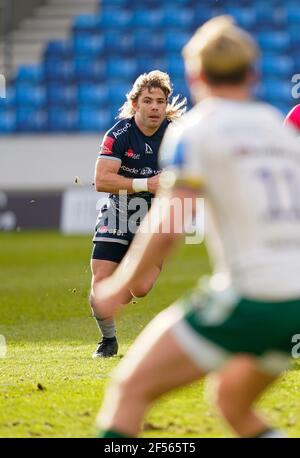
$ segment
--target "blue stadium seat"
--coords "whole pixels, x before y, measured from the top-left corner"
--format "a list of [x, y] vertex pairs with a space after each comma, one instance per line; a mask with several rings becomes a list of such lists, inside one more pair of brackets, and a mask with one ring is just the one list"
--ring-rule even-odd
[[74, 67], [73, 60], [69, 59], [66, 60], [64, 59], [49, 58], [44, 60], [44, 66], [45, 76], [47, 80], [63, 82], [67, 82], [70, 83], [74, 78]]
[[50, 131], [55, 132], [70, 132], [78, 130], [78, 114], [76, 110], [71, 110], [63, 108], [55, 107], [50, 107], [48, 111], [48, 127]]
[[47, 96], [48, 104], [57, 106], [61, 105], [63, 107], [71, 107], [76, 106], [77, 102], [77, 89], [75, 85], [72, 85], [60, 83], [49, 83], [47, 87]]
[[163, 13], [163, 26], [169, 28], [185, 30], [190, 30], [194, 25], [194, 15], [192, 9], [186, 9], [182, 8], [174, 7], [174, 1], [173, 6], [166, 4], [162, 3]]
[[263, 75], [289, 79], [293, 71], [293, 61], [290, 57], [286, 56], [276, 55], [271, 56], [266, 55], [263, 59], [261, 65], [261, 70]]
[[213, 17], [215, 13], [215, 9], [210, 6], [203, 6], [201, 1], [201, 5], [199, 4], [195, 4], [197, 5], [193, 8], [194, 20], [194, 27], [195, 29], [202, 25], [205, 22]]
[[286, 7], [285, 12], [286, 10], [286, 15], [287, 23], [290, 24], [297, 24], [299, 27], [300, 23], [300, 7], [299, 2], [296, 6], [296, 4], [287, 4]]
[[81, 32], [90, 33], [94, 33], [98, 32], [101, 28], [102, 20], [100, 15], [86, 14], [82, 14], [77, 16], [74, 20], [73, 25], [73, 33]]
[[276, 80], [265, 80], [262, 95], [264, 99], [270, 103], [292, 103], [292, 96], [291, 92], [292, 86], [290, 83]]
[[184, 74], [184, 64], [182, 59], [179, 54], [175, 54], [167, 56], [167, 72], [170, 74], [171, 78], [179, 77], [182, 78]]
[[70, 41], [54, 40], [50, 40], [46, 46], [44, 53], [44, 57], [47, 58], [67, 59], [72, 57], [74, 51], [73, 47], [73, 43]]
[[272, 32], [262, 32], [258, 34], [258, 41], [263, 50], [267, 51], [268, 50], [275, 52], [275, 51], [285, 53], [283, 52], [287, 52], [290, 46], [290, 38], [288, 32], [274, 31]]
[[47, 112], [44, 110], [42, 110], [31, 108], [18, 107], [16, 115], [16, 127], [17, 131], [22, 132], [30, 132], [34, 133], [43, 132], [47, 130]]
[[109, 108], [111, 115], [110, 128], [114, 125], [119, 121], [117, 118], [121, 104], [111, 104], [110, 102]]
[[104, 48], [104, 38], [102, 34], [96, 35], [87, 35], [82, 36], [74, 37], [74, 48], [76, 55], [83, 55], [88, 57], [93, 56], [99, 56], [103, 54]]
[[126, 82], [122, 81], [108, 81], [109, 99], [112, 106], [116, 106], [120, 107], [126, 100], [126, 94], [130, 91], [133, 82], [124, 83]]
[[23, 65], [19, 67], [17, 72], [16, 79], [19, 82], [26, 82], [31, 83], [40, 84], [43, 82], [44, 76], [44, 69], [42, 65]]
[[[114, 5], [119, 8], [120, 7], [125, 7], [129, 5], [129, 0], [113, 0], [113, 5]], [[111, 5], [112, 1], [110, 0], [99, 0], [99, 2], [100, 6], [104, 8], [107, 5]]]
[[164, 57], [155, 57], [154, 55], [150, 60], [148, 56], [142, 56], [142, 54], [138, 60], [138, 72], [139, 74], [143, 73], [147, 73], [153, 70], [159, 70], [165, 72], [167, 72], [167, 59]]
[[9, 85], [6, 89], [5, 98], [0, 98], [0, 109], [4, 109], [5, 110], [14, 108], [16, 104], [16, 93], [15, 86], [13, 85]]
[[191, 37], [191, 34], [187, 32], [178, 31], [175, 35], [172, 31], [166, 31], [164, 35], [164, 45], [166, 53], [180, 53], [183, 47]]
[[[196, 0], [163, 0], [164, 5], [169, 5], [174, 7], [175, 4], [176, 6], [177, 7], [183, 8], [188, 7], [194, 7], [197, 2]], [[201, 3], [205, 2], [205, 0], [203, 0], [201, 2]], [[149, 0], [150, 5], [151, 4], [151, 0]], [[209, 0], [206, 0], [207, 2]], [[146, 1], [147, 3], [147, 0]]]
[[174, 87], [174, 91], [173, 95], [175, 95], [175, 96], [179, 94], [181, 99], [185, 97], [188, 99], [190, 98], [190, 93], [184, 78], [182, 76], [180, 77], [176, 77], [176, 76], [172, 78], [172, 80]]
[[111, 56], [112, 54], [125, 55], [133, 55], [135, 50], [134, 41], [134, 37], [132, 33], [129, 33], [112, 30], [107, 30], [104, 34], [104, 52], [107, 56]]
[[102, 30], [107, 29], [114, 29], [119, 30], [130, 29], [132, 20], [133, 13], [129, 10], [120, 9], [115, 11], [104, 11], [100, 16], [100, 26]]
[[102, 107], [106, 107], [109, 102], [109, 92], [108, 88], [106, 84], [80, 84], [78, 91], [78, 101], [81, 107], [85, 105], [95, 106]]
[[28, 84], [16, 84], [16, 98], [18, 106], [22, 107], [39, 108], [43, 108], [46, 104], [47, 100], [46, 95], [46, 90], [44, 86], [39, 86]]
[[256, 22], [257, 20], [256, 28], [262, 31], [267, 29], [272, 30], [279, 28], [285, 23], [286, 19], [286, 15], [284, 10], [280, 5], [273, 4], [269, 1], [265, 1], [255, 2], [253, 5], [256, 15]]
[[154, 33], [145, 29], [139, 29], [134, 32], [134, 48], [136, 52], [142, 54], [140, 55], [145, 55], [146, 53], [150, 53], [156, 56], [165, 52], [164, 42], [164, 38], [162, 34], [158, 33]]
[[[143, 7], [150, 9], [161, 7], [162, 4], [162, 0], [143, 0], [143, 2], [140, 0], [127, 0], [127, 2], [124, 6], [123, 4], [123, 8], [131, 8], [132, 10], [137, 8], [141, 6], [141, 2], [142, 3]], [[174, 1], [173, 4], [174, 6]], [[165, 1], [167, 0], [163, 0]]]
[[239, 7], [227, 7], [229, 8], [225, 8], [225, 13], [230, 15], [234, 17], [237, 24], [242, 27], [248, 29], [253, 29], [256, 23], [256, 14], [254, 9], [252, 8], [243, 9]]
[[132, 21], [132, 27], [135, 29], [140, 28], [153, 29], [157, 29], [163, 26], [163, 21], [164, 17], [162, 9], [155, 9], [151, 10], [143, 8], [139, 8], [134, 11]]
[[299, 53], [300, 39], [299, 29], [299, 25], [295, 24], [291, 24], [288, 29], [290, 38], [291, 46], [291, 51], [296, 54]]
[[[253, 0], [222, 0], [219, 2], [221, 7], [246, 7], [253, 6]], [[209, 3], [209, 0], [207, 0], [203, 1], [207, 4]]]
[[76, 57], [74, 65], [75, 65], [75, 73], [77, 81], [94, 82], [99, 82], [105, 79], [106, 73], [106, 65], [104, 61], [100, 59], [94, 59], [83, 57]]
[[294, 61], [294, 66], [293, 73], [295, 74], [299, 74], [300, 72], [300, 50], [298, 50], [298, 53], [294, 56], [293, 63]]
[[0, 108], [0, 135], [5, 134], [9, 134], [15, 132], [16, 128], [16, 115], [14, 110], [9, 110], [5, 111]]
[[110, 127], [111, 121], [111, 115], [110, 110], [105, 109], [85, 108], [81, 108], [79, 111], [79, 127], [80, 131], [87, 132], [101, 132], [106, 131]]
[[138, 75], [138, 68], [136, 59], [132, 59], [120, 58], [115, 57], [108, 60], [106, 73], [106, 77], [110, 80], [114, 78], [117, 79], [121, 79], [123, 78], [127, 80], [131, 80], [135, 79]]

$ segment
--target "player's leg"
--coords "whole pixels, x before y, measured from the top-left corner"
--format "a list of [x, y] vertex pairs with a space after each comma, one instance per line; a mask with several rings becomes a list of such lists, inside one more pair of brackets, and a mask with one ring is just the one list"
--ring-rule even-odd
[[223, 416], [239, 437], [283, 437], [281, 431], [272, 430], [268, 424], [258, 415], [252, 407], [253, 403], [259, 396], [278, 376], [267, 372], [258, 367], [256, 358], [249, 355], [238, 355], [228, 362], [224, 368], [219, 372], [218, 378], [216, 402]]
[[[160, 265], [154, 265], [150, 271], [134, 285], [133, 285], [131, 289], [131, 293], [136, 297], [142, 297], [146, 296], [153, 286], [160, 274], [162, 266]], [[135, 257], [135, 251], [139, 249], [139, 247], [135, 245], [135, 249], [132, 244], [130, 255], [126, 254], [124, 261], [126, 266], [127, 263], [130, 264], [130, 260]]]
[[155, 266], [152, 267], [152, 268], [144, 278], [142, 279], [135, 285], [131, 288], [131, 292], [133, 296], [138, 297], [145, 297], [149, 292], [152, 288], [154, 284], [159, 276], [161, 271], [161, 267]]
[[[91, 285], [90, 304], [93, 310], [93, 292], [96, 285], [101, 281], [109, 276], [114, 272], [125, 253], [126, 252], [124, 246], [117, 243], [103, 242], [96, 242], [94, 248], [91, 263], [92, 278]], [[116, 337], [116, 332], [114, 320], [112, 317], [100, 317], [98, 311], [98, 316], [93, 312], [96, 321], [102, 337], [102, 339], [99, 343], [96, 350], [93, 354], [93, 358], [102, 357], [109, 357], [115, 355], [118, 350], [118, 345]], [[128, 303], [132, 296], [128, 290]]]
[[118, 367], [114, 374], [111, 384], [106, 393], [104, 402], [98, 418], [98, 425], [104, 433], [104, 437], [113, 437], [114, 434], [128, 437], [137, 435], [141, 428], [142, 421], [147, 410], [153, 401], [168, 391], [191, 382], [204, 375], [204, 371], [190, 359], [186, 352], [182, 350], [172, 333], [172, 327], [180, 317], [173, 309], [169, 309], [157, 316], [146, 328], [138, 338]]

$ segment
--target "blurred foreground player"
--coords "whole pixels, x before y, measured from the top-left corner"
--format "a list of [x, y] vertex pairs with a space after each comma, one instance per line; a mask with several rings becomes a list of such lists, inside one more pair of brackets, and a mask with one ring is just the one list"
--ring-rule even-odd
[[202, 194], [206, 196], [207, 246], [215, 272], [210, 279], [201, 281], [194, 291], [157, 316], [141, 334], [115, 372], [98, 419], [104, 437], [136, 436], [141, 429], [143, 417], [152, 403], [163, 394], [177, 387], [188, 384], [210, 372], [218, 370], [216, 401], [220, 410], [235, 434], [241, 437], [283, 437], [281, 431], [273, 429], [251, 407], [258, 397], [288, 366], [291, 353], [291, 339], [300, 329], [300, 158], [297, 140], [289, 130], [283, 128], [281, 116], [271, 106], [249, 100], [253, 68], [258, 52], [256, 45], [250, 36], [234, 24], [230, 17], [222, 16], [213, 19], [199, 29], [185, 47], [183, 53], [191, 93], [199, 103], [184, 118], [175, 132], [168, 131], [163, 142], [161, 152], [163, 163], [169, 163], [169, 171], [163, 172], [160, 182], [162, 189], [169, 193], [169, 200], [165, 198], [164, 219], [157, 217], [158, 205], [154, 204], [142, 225], [141, 231], [149, 218], [157, 218], [161, 228], [166, 218], [171, 220], [170, 233], [139, 234], [134, 242], [143, 246], [135, 260], [125, 272], [121, 265], [112, 277], [101, 284], [95, 293], [95, 307], [112, 310], [117, 297], [120, 304], [127, 289], [132, 287], [140, 277], [147, 274], [154, 261], [160, 263], [181, 237], [174, 231], [180, 215], [173, 213], [172, 198], [180, 199], [183, 209], [187, 199], [192, 199], [196, 208], [196, 197]]
[[[94, 245], [91, 262], [92, 280], [90, 303], [93, 309], [93, 294], [95, 286], [102, 280], [112, 274], [120, 262], [125, 256], [140, 222], [151, 206], [151, 200], [157, 190], [159, 179], [158, 151], [165, 131], [171, 121], [178, 118], [185, 110], [185, 99], [178, 103], [178, 96], [171, 101], [172, 87], [168, 74], [158, 71], [153, 71], [147, 74], [140, 75], [127, 95], [127, 100], [120, 110], [118, 122], [105, 134], [96, 165], [95, 178], [96, 190], [109, 193], [109, 203], [104, 205], [100, 212], [93, 241]], [[118, 353], [118, 345], [115, 332], [115, 325], [112, 316], [103, 314], [100, 307], [94, 315], [103, 338], [93, 354], [93, 358], [110, 357]], [[133, 296], [138, 297], [144, 297], [152, 287], [160, 272], [161, 264], [154, 262], [147, 274], [142, 277], [135, 287], [127, 290], [123, 303], [128, 303]], [[127, 257], [125, 261], [130, 262]]]

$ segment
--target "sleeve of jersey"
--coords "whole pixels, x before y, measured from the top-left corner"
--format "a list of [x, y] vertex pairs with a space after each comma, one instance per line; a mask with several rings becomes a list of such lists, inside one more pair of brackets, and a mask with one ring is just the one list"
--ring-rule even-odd
[[179, 132], [174, 131], [174, 129], [169, 129], [164, 138], [160, 151], [160, 164], [163, 171], [161, 178], [160, 183], [163, 188], [169, 188], [177, 186], [181, 186], [196, 190], [202, 190], [204, 187], [204, 179], [202, 171], [201, 158], [199, 153], [197, 153], [197, 148], [188, 137]]
[[113, 160], [121, 160], [121, 155], [119, 150], [118, 143], [115, 138], [111, 135], [106, 133], [104, 137], [99, 151], [98, 158], [103, 158]]
[[285, 119], [284, 124], [284, 125], [288, 125], [292, 126], [298, 130], [299, 132], [300, 128], [300, 104], [298, 105], [296, 105], [288, 114]]

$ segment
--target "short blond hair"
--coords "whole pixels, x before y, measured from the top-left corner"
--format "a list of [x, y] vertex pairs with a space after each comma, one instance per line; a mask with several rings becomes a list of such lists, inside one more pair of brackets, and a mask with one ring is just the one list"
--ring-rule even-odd
[[183, 55], [185, 62], [186, 69], [188, 74], [197, 76], [201, 71], [205, 74], [209, 82], [236, 82], [241, 82], [253, 65], [259, 56], [259, 49], [253, 38], [245, 31], [237, 26], [231, 16], [223, 15], [214, 18], [208, 21], [198, 29], [183, 49]]
[[126, 101], [120, 109], [117, 118], [124, 119], [134, 116], [135, 111], [131, 102], [137, 101], [141, 94], [146, 89], [158, 88], [162, 90], [167, 100], [166, 117], [171, 120], [179, 118], [186, 110], [186, 97], [179, 101], [179, 95], [172, 98], [171, 103], [169, 100], [173, 92], [172, 84], [169, 76], [167, 73], [155, 70], [148, 73], [141, 74], [134, 83], [131, 91], [126, 94]]

